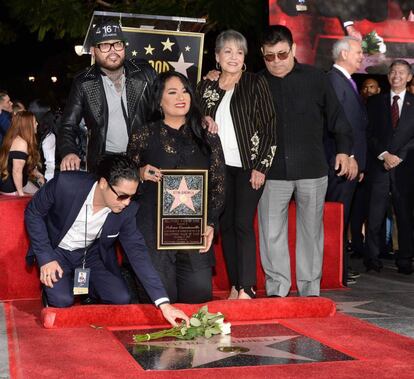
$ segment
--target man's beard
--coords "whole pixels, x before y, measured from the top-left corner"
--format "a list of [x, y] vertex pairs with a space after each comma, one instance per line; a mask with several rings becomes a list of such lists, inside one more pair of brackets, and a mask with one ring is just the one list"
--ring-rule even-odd
[[124, 63], [125, 57], [120, 57], [120, 60], [118, 64], [114, 65], [114, 63], [108, 63], [107, 59], [102, 58], [97, 56], [95, 56], [95, 60], [98, 66], [105, 69], [109, 71], [117, 71], [122, 67]]

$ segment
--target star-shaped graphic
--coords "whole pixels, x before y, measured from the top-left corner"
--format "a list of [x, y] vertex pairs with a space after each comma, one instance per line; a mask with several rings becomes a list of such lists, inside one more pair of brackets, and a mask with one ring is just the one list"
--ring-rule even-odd
[[136, 54], [139, 53], [135, 50], [134, 49], [131, 53], [133, 57], [134, 55], [134, 57], [138, 55]]
[[187, 77], [188, 77], [187, 73], [187, 69], [195, 64], [193, 63], [186, 63], [184, 60], [183, 53], [181, 53], [178, 61], [168, 61], [169, 64], [174, 67], [175, 71], [176, 71], [182, 74]]
[[145, 47], [144, 46], [145, 52], [146, 50], [145, 55], [153, 55], [153, 50], [154, 50], [156, 49], [152, 47], [150, 43], [147, 47]]
[[195, 211], [194, 206], [192, 199], [193, 196], [197, 194], [201, 190], [191, 190], [189, 189], [185, 180], [184, 175], [182, 178], [178, 189], [168, 190], [166, 191], [173, 196], [174, 196], [174, 201], [170, 209], [170, 213], [172, 211], [180, 205], [183, 204], [189, 208], [193, 211]]
[[362, 314], [373, 315], [377, 315], [390, 316], [389, 314], [372, 311], [358, 308], [361, 306], [367, 304], [372, 303], [372, 301], [358, 301], [356, 302], [338, 302], [336, 303], [337, 309], [339, 312], [352, 313]]
[[171, 42], [169, 38], [166, 38], [168, 39], [164, 42], [162, 42], [160, 43], [164, 45], [163, 50], [164, 51], [166, 50], [170, 50], [172, 53], [172, 46], [176, 44], [172, 42]]
[[187, 52], [191, 50], [191, 47], [190, 46], [186, 46], [185, 48], [185, 52], [186, 50]]
[[[297, 335], [265, 337], [254, 337], [238, 338], [227, 335], [217, 335], [207, 340], [203, 338], [188, 341], [184, 340], [180, 341], [155, 341], [142, 343], [142, 345], [150, 345], [170, 348], [175, 349], [179, 348], [192, 350], [192, 368], [200, 366], [238, 355], [247, 355], [305, 361], [309, 362], [314, 360], [304, 356], [295, 354], [269, 346], [292, 339], [297, 338]], [[246, 352], [240, 351], [231, 352], [231, 353], [218, 350], [218, 347], [224, 347], [227, 346], [235, 346], [249, 349]], [[178, 358], [176, 354], [171, 354], [169, 359], [173, 360]], [[174, 362], [170, 362], [166, 366], [174, 366]]]

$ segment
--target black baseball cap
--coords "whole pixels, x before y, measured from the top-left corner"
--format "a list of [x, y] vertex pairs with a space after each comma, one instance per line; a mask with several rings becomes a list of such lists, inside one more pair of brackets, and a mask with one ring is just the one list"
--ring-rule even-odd
[[106, 23], [99, 25], [97, 25], [93, 31], [93, 45], [95, 46], [106, 41], [112, 40], [116, 40], [125, 41], [125, 37], [123, 33], [120, 25], [112, 22], [113, 23]]

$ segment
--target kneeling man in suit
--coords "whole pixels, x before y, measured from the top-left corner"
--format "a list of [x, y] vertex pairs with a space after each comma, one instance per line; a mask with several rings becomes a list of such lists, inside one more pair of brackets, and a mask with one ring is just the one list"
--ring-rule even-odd
[[131, 200], [137, 189], [139, 181], [137, 166], [128, 158], [123, 156], [110, 156], [102, 159], [98, 166], [97, 176], [83, 172], [61, 172], [36, 193], [25, 211], [25, 220], [30, 239], [30, 247], [26, 258], [31, 265], [36, 260], [40, 268], [40, 277], [49, 305], [56, 307], [68, 307], [74, 303], [74, 291], [80, 273], [86, 272], [89, 277], [89, 297], [107, 304], [127, 304], [131, 301], [128, 289], [121, 275], [115, 251], [115, 242], [119, 239], [135, 273], [143, 284], [149, 296], [170, 323], [176, 326], [176, 318], [188, 321], [188, 317], [181, 311], [169, 304], [168, 296], [158, 275], [153, 267], [143, 238], [136, 226], [137, 203]]

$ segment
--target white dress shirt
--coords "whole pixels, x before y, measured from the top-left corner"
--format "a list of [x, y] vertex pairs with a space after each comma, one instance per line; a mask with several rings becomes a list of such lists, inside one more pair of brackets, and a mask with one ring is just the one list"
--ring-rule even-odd
[[79, 212], [76, 219], [60, 243], [59, 247], [66, 250], [72, 251], [83, 248], [89, 247], [96, 239], [100, 237], [101, 231], [108, 215], [112, 211], [107, 206], [95, 213], [93, 211], [93, 202], [95, 190], [98, 182], [95, 182]]
[[345, 68], [337, 64], [334, 64], [333, 67], [334, 67], [343, 73], [347, 79], [351, 79], [351, 75], [350, 74]]

